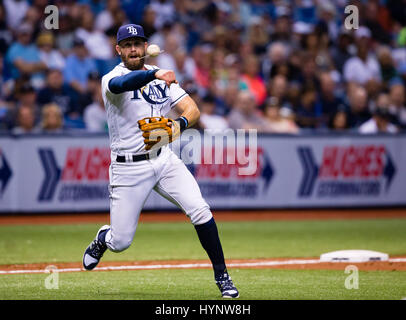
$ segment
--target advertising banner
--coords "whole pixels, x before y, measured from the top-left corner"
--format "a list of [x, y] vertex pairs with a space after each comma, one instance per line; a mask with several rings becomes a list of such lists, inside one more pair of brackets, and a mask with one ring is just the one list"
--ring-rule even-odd
[[[348, 207], [353, 206], [383, 206], [406, 205], [406, 135], [391, 136], [323, 135], [292, 136], [286, 135], [259, 135], [255, 145], [242, 144], [242, 149], [225, 143], [223, 145], [202, 143], [203, 139], [188, 140], [182, 137], [178, 153], [198, 182], [203, 196], [213, 209], [258, 208]], [[104, 135], [76, 136], [48, 136], [0, 137], [0, 212], [109, 211], [109, 194], [108, 190], [110, 155], [108, 136]], [[145, 209], [172, 209], [176, 207], [153, 191], [145, 204]], [[241, 157], [238, 150], [242, 151]]]

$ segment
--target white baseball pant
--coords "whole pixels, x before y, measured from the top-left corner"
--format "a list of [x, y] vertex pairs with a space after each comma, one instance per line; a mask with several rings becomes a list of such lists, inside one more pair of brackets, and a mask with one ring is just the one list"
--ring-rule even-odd
[[183, 163], [168, 147], [163, 147], [161, 153], [158, 157], [143, 161], [119, 163], [115, 161], [115, 155], [112, 156], [109, 173], [110, 177], [110, 229], [107, 233], [105, 238], [108, 248], [114, 252], [119, 252], [128, 248], [133, 240], [141, 211], [149, 194], [153, 190], [179, 207], [190, 219], [193, 225], [203, 224], [210, 220], [212, 216], [209, 206], [203, 198], [196, 180]]

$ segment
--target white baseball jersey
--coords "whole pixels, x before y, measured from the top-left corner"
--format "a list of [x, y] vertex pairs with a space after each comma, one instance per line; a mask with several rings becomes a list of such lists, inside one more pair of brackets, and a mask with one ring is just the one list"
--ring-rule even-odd
[[[212, 214], [208, 205], [202, 196], [198, 184], [185, 165], [168, 146], [163, 146], [160, 155], [147, 160], [121, 163], [116, 161], [116, 155], [123, 155], [128, 159], [133, 159], [128, 154], [146, 154], [141, 129], [140, 131], [137, 121], [145, 117], [166, 115], [174, 105], [188, 95], [178, 84], [173, 84], [168, 88], [165, 82], [160, 80], [153, 80], [140, 90], [126, 92], [119, 94], [113, 94], [108, 87], [109, 80], [115, 77], [132, 72], [121, 63], [102, 78], [102, 93], [107, 115], [111, 148], [111, 162], [109, 170], [110, 212], [111, 229], [106, 234], [106, 243], [110, 250], [117, 252], [122, 251], [129, 247], [136, 231], [140, 214], [145, 202], [152, 190], [176, 205], [189, 217], [194, 225], [204, 224], [212, 218]], [[158, 67], [146, 65], [146, 69], [153, 69]]]
[[[115, 94], [110, 91], [108, 87], [108, 83], [112, 78], [130, 73], [131, 71], [121, 62], [111, 71], [102, 77], [102, 95], [107, 115], [107, 119], [109, 130], [111, 153], [120, 155], [129, 154], [142, 154], [146, 153], [144, 141], [141, 130], [139, 129], [137, 121], [145, 117], [156, 116], [164, 116], [181, 100], [188, 95], [179, 85], [174, 83], [168, 88], [165, 81], [156, 79], [152, 81], [142, 88], [138, 90], [124, 92], [120, 94]], [[157, 69], [158, 67], [149, 65], [145, 65], [146, 70]]]

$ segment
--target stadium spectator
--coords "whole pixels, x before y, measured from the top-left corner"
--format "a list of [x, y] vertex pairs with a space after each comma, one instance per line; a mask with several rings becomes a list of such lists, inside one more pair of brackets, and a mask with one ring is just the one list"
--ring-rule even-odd
[[6, 19], [8, 27], [12, 30], [16, 30], [21, 24], [30, 6], [29, 2], [25, 0], [4, 0], [3, 4], [6, 12]]
[[39, 53], [40, 59], [44, 64], [46, 64], [49, 69], [56, 69], [63, 70], [65, 66], [65, 59], [59, 51], [54, 49], [54, 35], [50, 32], [41, 32], [37, 38], [36, 42], [39, 49]]
[[[378, 108], [384, 108], [389, 109], [390, 105], [390, 99], [389, 94], [384, 91], [381, 91], [376, 98], [370, 102], [369, 107], [368, 109], [373, 112], [374, 111]], [[395, 116], [394, 118], [393, 115], [391, 121], [393, 120], [395, 121], [397, 120]]]
[[194, 59], [196, 63], [196, 67], [194, 76], [194, 80], [201, 89], [200, 91], [203, 96], [207, 91], [210, 86], [210, 82], [211, 78], [210, 79], [211, 67], [211, 61], [213, 49], [211, 45], [205, 44], [207, 45], [200, 45], [195, 47], [192, 54]]
[[268, 46], [267, 55], [263, 61], [261, 69], [262, 73], [264, 76], [264, 80], [268, 83], [273, 76], [275, 76], [278, 66], [286, 65], [289, 56], [288, 47], [284, 45], [284, 44], [280, 42], [276, 42], [271, 44]]
[[[371, 0], [366, 2], [363, 10], [365, 18], [364, 21], [365, 26], [371, 31], [372, 38], [380, 42], [380, 43], [389, 44], [391, 40], [390, 36], [381, 23], [379, 19], [379, 10], [381, 10], [384, 8], [379, 8], [379, 2], [376, 0]], [[382, 10], [381, 13], [382, 16]]]
[[343, 68], [343, 75], [346, 82], [352, 82], [361, 85], [365, 85], [369, 82], [376, 82], [381, 81], [381, 77], [380, 70], [378, 62], [370, 50], [371, 33], [369, 29], [364, 26], [362, 26], [355, 31], [356, 44], [357, 48], [357, 55], [347, 60]]
[[150, 5], [151, 11], [152, 9], [155, 13], [156, 17], [155, 22], [155, 28], [160, 30], [164, 23], [169, 22], [173, 22], [175, 17], [175, 8], [173, 4], [173, 1], [165, 0], [152, 0]]
[[341, 75], [343, 73], [343, 69], [346, 62], [348, 60], [352, 57], [351, 50], [351, 45], [353, 41], [353, 35], [349, 30], [344, 27], [343, 26], [340, 30], [337, 41], [337, 43], [330, 48], [330, 54], [332, 58], [335, 67]]
[[77, 104], [76, 111], [78, 116], [82, 116], [83, 112], [86, 107], [94, 102], [94, 97], [96, 97], [97, 90], [100, 85], [101, 78], [98, 72], [91, 72], [88, 76], [88, 84], [86, 89], [79, 97]]
[[55, 39], [56, 47], [63, 55], [65, 57], [69, 55], [74, 45], [75, 36], [74, 27], [74, 20], [72, 16], [68, 13], [68, 9], [65, 8], [65, 10], [59, 10], [59, 29], [54, 33], [56, 34]]
[[94, 22], [94, 14], [88, 7], [84, 7], [81, 17], [81, 24], [79, 28], [75, 31], [75, 36], [83, 40], [87, 49], [89, 53], [89, 56], [95, 59], [109, 59], [113, 57], [110, 42], [107, 36], [102, 32], [93, 28]]
[[4, 9], [4, 4], [0, 2], [0, 54], [4, 55], [7, 51], [8, 48], [12, 42], [13, 38], [11, 30], [7, 28], [6, 18], [5, 7]]
[[256, 129], [259, 131], [266, 131], [267, 122], [257, 109], [255, 97], [247, 90], [241, 90], [238, 94], [233, 108], [228, 116], [228, 121], [230, 128], [235, 129]]
[[[123, 25], [126, 24], [130, 23], [130, 22], [127, 17], [126, 12], [119, 8], [120, 9], [115, 10], [111, 12], [112, 16], [112, 22], [110, 27], [104, 31], [101, 32], [108, 36], [112, 34], [117, 34], [118, 29]], [[98, 31], [97, 28], [94, 30]]]
[[[18, 117], [17, 113], [20, 107], [23, 106], [30, 108], [35, 118], [36, 123], [40, 117], [40, 107], [37, 103], [37, 94], [35, 90], [32, 86], [28, 81], [17, 81], [13, 93], [13, 95], [9, 98], [11, 103], [8, 104], [8, 111], [5, 120], [6, 123], [9, 128], [12, 128], [16, 126], [15, 122]], [[11, 101], [15, 101], [15, 103], [11, 102]]]
[[[286, 64], [287, 70], [286, 75], [289, 82], [301, 82], [302, 76], [302, 72], [301, 68], [302, 62], [302, 55], [300, 51], [297, 50], [292, 52], [288, 58], [287, 66]], [[281, 72], [276, 72], [273, 74], [276, 74], [285, 74]], [[273, 73], [271, 73], [272, 77]]]
[[319, 99], [321, 106], [324, 119], [327, 120], [331, 114], [335, 114], [339, 108], [343, 106], [344, 102], [336, 93], [336, 84], [332, 77], [330, 72], [322, 72], [320, 75], [320, 88]]
[[245, 28], [249, 25], [252, 14], [250, 6], [251, 5], [247, 2], [239, 0], [229, 0], [230, 7], [229, 8], [230, 12], [229, 13], [230, 21], [231, 21], [242, 24]]
[[224, 117], [215, 114], [215, 100], [213, 96], [207, 94], [203, 99], [200, 105], [200, 119], [201, 127], [205, 129], [224, 130], [228, 128], [229, 126], [227, 122]]
[[395, 83], [397, 84], [393, 84], [390, 88], [389, 99], [390, 100], [389, 105], [389, 112], [396, 118], [397, 122], [401, 127], [405, 128], [406, 126], [406, 103], [405, 105], [406, 100], [405, 87], [404, 85], [400, 83]]
[[145, 7], [141, 24], [143, 27], [144, 31], [144, 35], [148, 38], [149, 38], [154, 34], [158, 31], [157, 30], [155, 26], [156, 14], [154, 10], [149, 5]]
[[368, 108], [368, 97], [366, 89], [360, 86], [354, 86], [351, 90], [350, 88], [349, 97], [350, 108], [349, 119], [350, 127], [358, 127], [365, 122], [371, 118], [371, 114]]
[[389, 83], [398, 76], [397, 73], [392, 56], [391, 49], [387, 46], [382, 46], [378, 48], [377, 53], [378, 61], [379, 63], [382, 82], [382, 87], [387, 88], [389, 87]]
[[118, 0], [107, 0], [106, 3], [106, 8], [98, 14], [97, 15], [95, 19], [94, 25], [94, 29], [98, 31], [104, 32], [106, 31], [114, 25], [114, 16], [116, 13], [116, 11], [122, 10], [120, 6], [120, 1]]
[[21, 87], [16, 86], [15, 94], [14, 98], [15, 97], [17, 101], [17, 105], [24, 105], [28, 106], [34, 110], [38, 110], [40, 109], [38, 104], [37, 103], [37, 92], [34, 88], [29, 82], [24, 82], [26, 83], [22, 83]]
[[173, 58], [174, 57], [175, 66], [174, 70], [177, 76], [177, 81], [181, 84], [187, 79], [193, 79], [194, 73], [195, 75], [195, 70], [196, 66], [194, 60], [190, 57], [188, 55], [185, 49], [181, 47], [175, 51]]
[[288, 83], [286, 77], [282, 75], [276, 75], [270, 83], [269, 93], [269, 97], [272, 98], [276, 99], [278, 105], [282, 107], [283, 106], [290, 107], [290, 105], [287, 100]]
[[[59, 30], [44, 30], [44, 7], [52, 2], [45, 0], [5, 0], [0, 1], [0, 128], [12, 129], [20, 105], [31, 105], [36, 116], [43, 104], [54, 102], [60, 106], [64, 115], [64, 128], [85, 128], [83, 111], [90, 105], [97, 106], [95, 90], [100, 84], [100, 78], [121, 61], [115, 50], [117, 28], [127, 22], [142, 24], [149, 43], [156, 43], [166, 52], [155, 58], [147, 58], [146, 63], [175, 70], [179, 82], [186, 88], [194, 85], [197, 100], [209, 95], [214, 102], [214, 114], [225, 118], [232, 113], [242, 126], [256, 128], [269, 111], [273, 120], [279, 119], [275, 108], [265, 109], [267, 100], [277, 97], [280, 111], [290, 110], [292, 119], [300, 126], [320, 130], [353, 130], [372, 118], [371, 113], [381, 106], [387, 107], [392, 117], [391, 122], [401, 128], [406, 128], [405, 86], [406, 82], [406, 21], [402, 14], [405, 9], [398, 1], [386, 0], [358, 1], [350, 2], [359, 7], [361, 28], [348, 31], [344, 25], [344, 1], [255, 1], [233, 0], [222, 1], [190, 0], [103, 0], [59, 1], [55, 3], [59, 10]], [[253, 125], [239, 109], [240, 91], [249, 91], [256, 99]], [[20, 90], [28, 83], [34, 89]], [[53, 70], [57, 68], [62, 70], [63, 76]], [[1, 63], [4, 57], [4, 69]]]
[[112, 70], [115, 66], [121, 62], [121, 58], [120, 57], [117, 53], [115, 48], [117, 43], [116, 42], [116, 37], [117, 31], [114, 27], [106, 31], [106, 36], [108, 37], [112, 53], [112, 57], [108, 59], [95, 59], [95, 62], [97, 67], [98, 73], [102, 75], [106, 74]]
[[3, 76], [3, 58], [0, 53], [0, 131], [6, 131], [13, 126], [13, 120], [11, 116], [12, 112], [14, 108], [14, 102], [7, 99], [11, 94], [12, 88], [7, 88], [6, 83]]
[[264, 129], [266, 132], [277, 133], [290, 133], [295, 134], [299, 132], [299, 129], [294, 120], [291, 118], [292, 112], [289, 108], [285, 107], [281, 108], [276, 98], [268, 98], [265, 108], [265, 117], [267, 124]]
[[84, 43], [79, 37], [74, 40], [74, 46], [73, 53], [67, 57], [64, 72], [64, 76], [66, 83], [68, 83], [75, 92], [79, 94], [83, 94], [86, 92], [88, 81], [88, 77], [91, 72], [98, 71], [94, 60], [89, 55]]
[[229, 75], [236, 69], [228, 69], [228, 76], [227, 83], [224, 89], [223, 94], [219, 99], [217, 111], [217, 113], [223, 116], [226, 116], [230, 111], [235, 104], [238, 96], [239, 88], [239, 83], [237, 79], [232, 80]]
[[39, 127], [38, 129], [35, 125], [35, 114], [33, 109], [29, 106], [25, 105], [21, 105], [18, 109], [17, 112], [16, 121], [15, 119], [16, 126], [12, 129], [12, 133], [15, 134], [26, 134], [39, 132]]
[[346, 111], [342, 109], [338, 109], [337, 111], [331, 114], [329, 120], [328, 124], [328, 128], [336, 132], [344, 132], [348, 130], [350, 128], [349, 119], [348, 113]]
[[46, 105], [42, 108], [41, 127], [41, 132], [44, 133], [59, 133], [63, 132], [63, 117], [62, 112], [60, 108], [57, 104], [53, 103], [51, 103]]
[[307, 87], [309, 88], [304, 88], [301, 94], [300, 106], [296, 112], [297, 120], [298, 125], [302, 128], [313, 128], [311, 129], [319, 128], [323, 124], [322, 111], [321, 105], [317, 97], [317, 93], [315, 89], [311, 87]]
[[359, 128], [359, 132], [362, 134], [366, 134], [387, 133], [391, 133], [393, 134], [399, 132], [396, 126], [390, 122], [390, 114], [388, 109], [383, 107], [378, 107], [374, 112], [372, 118], [365, 122]]
[[36, 45], [31, 42], [31, 40], [33, 29], [31, 25], [27, 24], [21, 24], [17, 30], [17, 42], [11, 45], [8, 50], [6, 56], [6, 66], [8, 74], [11, 78], [16, 79], [24, 75], [29, 76], [34, 87], [39, 88], [44, 84], [44, 77], [43, 72], [47, 70], [47, 65], [40, 60], [40, 53]]
[[318, 80], [317, 71], [318, 71], [314, 56], [310, 53], [305, 51], [302, 55], [301, 60], [301, 74], [299, 80], [302, 86], [302, 88], [307, 89], [307, 88], [315, 90], [318, 90], [320, 87], [319, 78]]
[[281, 4], [275, 8], [275, 21], [273, 31], [270, 39], [271, 43], [278, 41], [286, 43], [288, 45], [290, 45], [291, 36], [292, 30], [292, 26], [291, 13], [289, 8], [285, 5]]
[[242, 57], [242, 52], [240, 51], [241, 47], [241, 41], [244, 35], [244, 30], [245, 30], [241, 24], [237, 23], [234, 23], [230, 25], [229, 31], [226, 35], [226, 43], [227, 49], [231, 52], [229, 53], [240, 54]]
[[241, 74], [240, 83], [241, 88], [249, 90], [251, 94], [255, 97], [256, 105], [260, 106], [265, 103], [266, 97], [266, 87], [264, 81], [259, 73], [259, 63], [258, 59], [255, 55], [251, 55], [245, 57], [243, 61], [243, 73]]
[[169, 34], [165, 39], [165, 41], [164, 52], [157, 57], [157, 64], [163, 68], [165, 69], [176, 70], [176, 64], [174, 56], [178, 48], [179, 48], [180, 44], [177, 37], [173, 34]]
[[323, 33], [327, 34], [331, 41], [335, 41], [337, 38], [339, 33], [339, 29], [336, 21], [337, 9], [332, 2], [328, 0], [324, 0], [319, 3], [318, 10], [318, 15], [319, 19], [316, 25], [316, 29]]
[[274, 15], [274, 11], [275, 9], [273, 4], [268, 1], [262, 0], [254, 0], [249, 2], [250, 10], [252, 15], [259, 16], [268, 16], [266, 15], [272, 16]]
[[261, 55], [266, 52], [266, 49], [269, 43], [269, 35], [266, 20], [259, 16], [253, 16], [250, 20], [250, 25], [248, 29], [248, 38], [251, 44], [256, 55]]
[[302, 87], [300, 83], [296, 81], [292, 81], [289, 85], [287, 91], [287, 105], [295, 112], [299, 109], [301, 102], [301, 95]]
[[163, 27], [159, 30], [158, 30], [149, 37], [148, 40], [149, 43], [157, 44], [160, 48], [164, 48], [165, 46], [165, 40], [170, 33], [171, 35], [173, 23], [167, 22], [162, 26]]
[[106, 1], [98, 0], [80, 0], [79, 3], [84, 6], [89, 8], [93, 15], [97, 15], [101, 13], [105, 8], [106, 5]]
[[87, 130], [91, 132], [107, 132], [108, 129], [107, 124], [107, 117], [103, 101], [100, 87], [96, 87], [98, 88], [94, 91], [93, 103], [87, 106], [84, 111], [84, 116], [83, 116], [86, 127]]
[[71, 113], [76, 111], [75, 107], [77, 104], [77, 99], [74, 98], [74, 94], [67, 84], [64, 81], [62, 72], [58, 69], [50, 69], [47, 74], [46, 82], [46, 86], [38, 92], [37, 100], [38, 104], [43, 105], [53, 102], [59, 105], [64, 115], [68, 116]]
[[[35, 39], [37, 36], [43, 28], [38, 22], [40, 21], [44, 21], [45, 17], [44, 12], [44, 7], [41, 11], [40, 7], [42, 7], [42, 5], [36, 6], [36, 2], [38, 2], [39, 1], [34, 1], [27, 11], [22, 22], [31, 25], [33, 28], [33, 35]], [[45, 1], [43, 0], [38, 0], [41, 1]]]

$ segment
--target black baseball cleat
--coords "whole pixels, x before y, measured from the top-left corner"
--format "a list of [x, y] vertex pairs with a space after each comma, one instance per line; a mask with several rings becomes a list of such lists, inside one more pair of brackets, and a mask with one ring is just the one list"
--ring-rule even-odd
[[104, 237], [106, 232], [110, 229], [110, 225], [104, 225], [99, 229], [95, 238], [86, 249], [83, 258], [83, 265], [86, 270], [92, 270], [96, 267], [104, 253], [107, 249], [107, 245], [105, 243], [101, 238]]
[[217, 285], [221, 293], [223, 298], [239, 298], [239, 293], [237, 289], [234, 285], [231, 278], [228, 273], [224, 273], [222, 276], [218, 277], [215, 278], [216, 282]]

